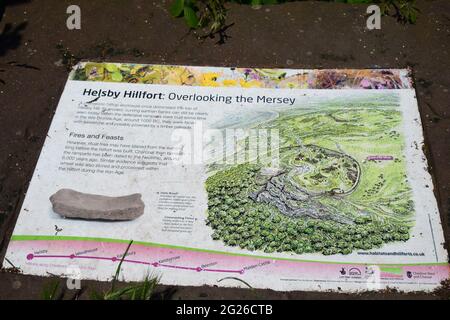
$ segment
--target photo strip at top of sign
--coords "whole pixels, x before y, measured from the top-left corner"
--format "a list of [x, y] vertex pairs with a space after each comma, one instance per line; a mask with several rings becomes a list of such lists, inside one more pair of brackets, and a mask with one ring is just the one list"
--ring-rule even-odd
[[[281, 291], [300, 290], [342, 290], [350, 292], [394, 287], [406, 291], [431, 291], [450, 275], [440, 218], [426, 159], [422, 151], [423, 135], [415, 94], [408, 70], [316, 70], [225, 68], [83, 62], [74, 67], [66, 84], [20, 213], [6, 256], [8, 260], [27, 274], [45, 275], [50, 274], [65, 275], [76, 266], [82, 279], [110, 280], [121, 260], [125, 281], [140, 281], [148, 273], [160, 276], [162, 284], [242, 286], [240, 281], [217, 281], [230, 276], [243, 280], [254, 288], [268, 288]], [[124, 253], [131, 239], [132, 244], [125, 258]]]

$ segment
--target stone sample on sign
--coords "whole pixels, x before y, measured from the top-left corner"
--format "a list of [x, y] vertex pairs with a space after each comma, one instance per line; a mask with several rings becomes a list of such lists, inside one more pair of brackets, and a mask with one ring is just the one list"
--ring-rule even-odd
[[141, 198], [141, 194], [138, 193], [125, 196], [113, 197], [84, 193], [79, 192], [71, 189], [61, 189], [49, 198], [53, 206], [53, 211], [66, 218], [75, 218], [91, 220], [106, 220], [119, 221], [132, 220], [137, 218], [143, 214], [145, 205]]

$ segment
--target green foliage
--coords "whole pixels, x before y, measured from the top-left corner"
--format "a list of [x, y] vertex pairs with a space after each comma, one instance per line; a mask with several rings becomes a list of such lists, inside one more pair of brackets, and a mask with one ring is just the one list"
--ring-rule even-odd
[[197, 27], [199, 23], [199, 19], [198, 19], [195, 11], [192, 7], [186, 6], [185, 6], [183, 10], [185, 19], [188, 26], [192, 28], [196, 28]]
[[[153, 298], [154, 291], [159, 282], [160, 278], [147, 275], [145, 276], [143, 281], [121, 288], [117, 288], [117, 283], [118, 282], [122, 264], [129, 250], [133, 241], [130, 241], [125, 252], [122, 257], [117, 268], [114, 276], [111, 282], [111, 288], [105, 292], [101, 292], [95, 291], [91, 292], [90, 298], [94, 300], [149, 300]], [[45, 285], [41, 293], [43, 300], [62, 300], [65, 296], [64, 288], [60, 289], [60, 284], [59, 280], [53, 280]], [[78, 298], [77, 294], [74, 298]]]
[[410, 23], [414, 24], [416, 22], [419, 11], [415, 5], [417, 0], [377, 0], [373, 3], [379, 4], [383, 14], [392, 15], [396, 17], [400, 21], [404, 23]]
[[[294, 0], [173, 0], [169, 10], [170, 14], [174, 17], [183, 17], [186, 23], [190, 28], [194, 29], [198, 28], [209, 27], [210, 33], [218, 32], [225, 27], [226, 11], [225, 4], [229, 2], [233, 2], [245, 5], [259, 6], [260, 5], [272, 5], [296, 1]], [[400, 21], [406, 23], [415, 23], [417, 18], [418, 10], [415, 6], [416, 0], [317, 0], [322, 1], [356, 4], [378, 4], [384, 14], [393, 15]]]
[[224, 6], [225, 0], [174, 0], [170, 6], [169, 11], [173, 17], [183, 17], [186, 23], [190, 28], [195, 29], [199, 27], [205, 27], [209, 25], [211, 32], [216, 32], [225, 25], [226, 10]]
[[95, 300], [150, 300], [152, 297], [155, 289], [159, 282], [159, 278], [147, 275], [142, 282], [137, 283], [123, 288], [114, 288], [104, 293], [93, 292], [90, 297]]
[[222, 240], [226, 245], [239, 247], [250, 250], [261, 250], [268, 253], [275, 252], [292, 252], [298, 254], [319, 252], [325, 255], [339, 254], [349, 254], [355, 250], [367, 250], [380, 247], [384, 243], [394, 241], [405, 241], [409, 239], [409, 227], [400, 224], [390, 220], [376, 219], [371, 216], [362, 216], [355, 218], [354, 224], [344, 224], [332, 221], [308, 218], [294, 218], [281, 214], [278, 209], [270, 205], [256, 202], [249, 198], [249, 194], [257, 190], [256, 176], [260, 166], [249, 164], [243, 164], [218, 172], [206, 180], [206, 188], [208, 195], [208, 214], [207, 223], [214, 231], [212, 235], [213, 240]]
[[52, 280], [52, 281], [44, 285], [44, 287], [42, 291], [42, 298], [45, 300], [58, 300], [60, 299], [60, 295], [58, 293], [59, 285], [59, 281], [57, 280]]
[[169, 10], [172, 16], [176, 17], [180, 16], [183, 12], [184, 8], [184, 0], [174, 0]]
[[116, 284], [119, 278], [120, 273], [122, 264], [124, 260], [128, 253], [133, 241], [130, 241], [125, 252], [122, 256], [121, 260], [117, 268], [114, 276], [111, 283], [111, 289], [104, 293], [94, 292], [91, 293], [91, 298], [95, 300], [150, 300], [152, 296], [155, 289], [159, 282], [159, 277], [152, 277], [149, 275], [146, 276], [143, 281], [123, 288], [116, 288]]

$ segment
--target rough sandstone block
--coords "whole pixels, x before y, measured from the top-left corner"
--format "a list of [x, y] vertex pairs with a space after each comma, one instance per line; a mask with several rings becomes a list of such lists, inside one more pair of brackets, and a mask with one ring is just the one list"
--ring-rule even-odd
[[113, 197], [91, 194], [83, 193], [70, 189], [61, 189], [54, 194], [50, 198], [54, 211], [60, 215], [67, 218], [76, 218], [92, 220], [131, 220], [135, 219], [143, 214], [145, 205], [141, 199], [140, 193], [125, 196]]

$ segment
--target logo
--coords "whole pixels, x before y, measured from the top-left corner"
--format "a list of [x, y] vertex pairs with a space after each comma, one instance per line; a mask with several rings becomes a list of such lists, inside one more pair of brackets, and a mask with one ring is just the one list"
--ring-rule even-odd
[[352, 276], [361, 276], [361, 270], [358, 268], [354, 267], [349, 270], [349, 275]]

